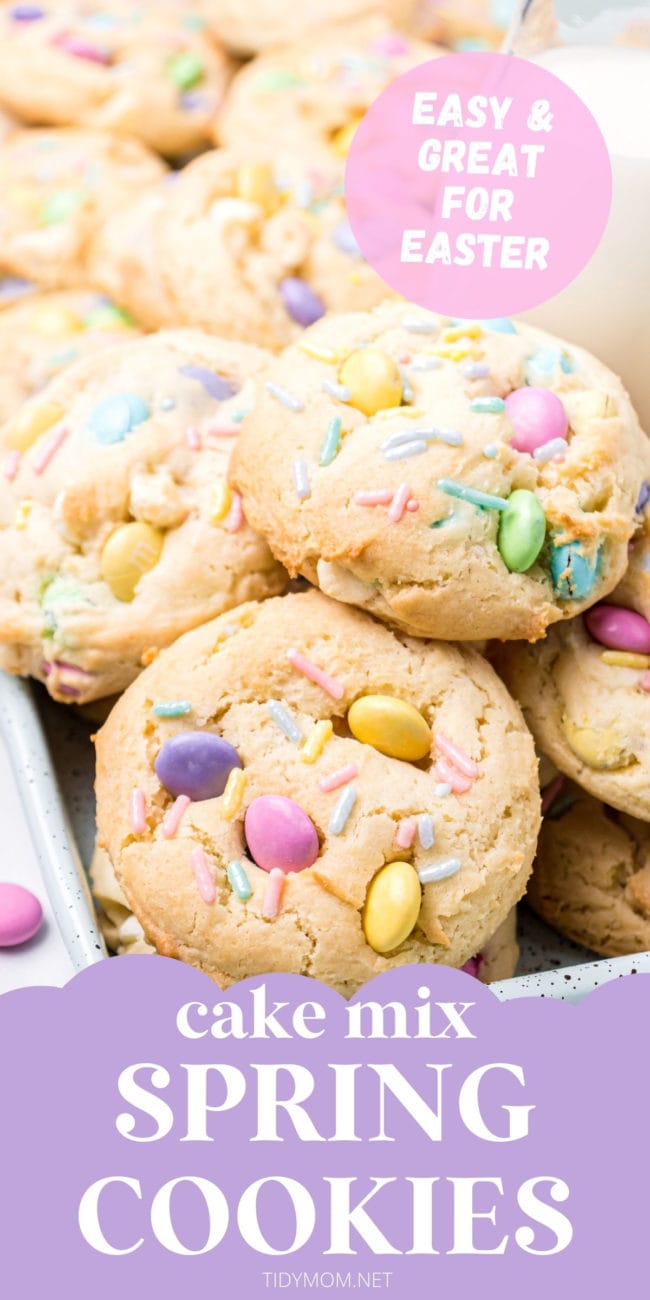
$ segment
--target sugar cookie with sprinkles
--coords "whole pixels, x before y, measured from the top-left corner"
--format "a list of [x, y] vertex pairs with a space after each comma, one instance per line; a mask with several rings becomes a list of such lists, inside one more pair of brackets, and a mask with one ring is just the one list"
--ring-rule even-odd
[[[580, 618], [551, 630], [545, 640], [534, 646], [505, 645], [496, 657], [499, 670], [522, 706], [529, 725], [539, 745], [560, 770], [598, 798], [635, 817], [650, 821], [650, 537], [646, 518], [645, 527], [631, 546], [629, 567], [617, 589]], [[644, 489], [641, 500], [650, 493], [650, 487]]]
[[212, 123], [234, 66], [209, 28], [191, 21], [191, 15], [149, 5], [143, 11], [124, 3], [113, 3], [109, 11], [99, 0], [74, 4], [57, 1], [35, 5], [5, 5], [0, 8], [0, 102], [20, 119], [37, 125], [78, 126], [137, 138], [161, 153], [172, 156], [190, 152], [209, 142]]
[[121, 691], [160, 648], [187, 630], [244, 601], [281, 592], [287, 577], [246, 522], [240, 498], [225, 482], [229, 458], [243, 412], [254, 402], [253, 375], [267, 365], [267, 354], [259, 350], [185, 330], [124, 343], [75, 363], [17, 411], [0, 432], [0, 665], [10, 672], [39, 678], [58, 701], [80, 704]]
[[2, 230], [0, 265], [3, 271], [35, 280], [48, 288], [85, 286], [89, 283], [87, 266], [94, 234], [111, 211], [129, 203], [146, 186], [165, 174], [165, 164], [138, 141], [118, 138], [105, 133], [63, 128], [46, 130], [21, 130], [4, 143], [0, 151], [0, 226]]
[[161, 654], [117, 704], [97, 738], [98, 831], [130, 906], [157, 951], [194, 963], [221, 984], [275, 970], [313, 975], [347, 994], [386, 968], [412, 961], [460, 966], [480, 952], [523, 892], [533, 855], [540, 815], [534, 747], [517, 708], [487, 662], [473, 650], [400, 638], [376, 621], [313, 590], [243, 607], [186, 636]]
[[339, 28], [339, 39], [349, 26], [357, 21], [378, 15], [391, 20], [400, 28], [406, 28], [415, 22], [422, 7], [422, 0], [311, 0], [306, 4], [298, 6], [277, 0], [248, 0], [244, 6], [240, 0], [202, 0], [202, 8], [213, 29], [217, 31], [227, 46], [239, 54], [250, 55], [265, 49], [297, 42], [323, 28]]
[[326, 317], [272, 363], [255, 413], [244, 423], [232, 467], [233, 485], [242, 493], [248, 517], [292, 574], [300, 573], [336, 599], [359, 606], [415, 635], [464, 640], [486, 637], [536, 640], [553, 621], [571, 618], [612, 590], [624, 572], [640, 488], [648, 473], [650, 447], [619, 378], [587, 353], [520, 323], [451, 321], [400, 301], [386, 301], [372, 312]]

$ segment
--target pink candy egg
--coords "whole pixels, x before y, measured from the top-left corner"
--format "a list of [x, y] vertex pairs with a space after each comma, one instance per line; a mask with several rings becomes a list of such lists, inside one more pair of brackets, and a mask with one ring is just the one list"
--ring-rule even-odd
[[259, 867], [268, 872], [277, 867], [284, 872], [297, 872], [311, 866], [318, 856], [319, 842], [316, 830], [311, 820], [299, 805], [289, 798], [273, 795], [266, 795], [254, 799], [247, 809], [245, 820], [245, 831], [248, 848], [253, 859]]
[[599, 604], [585, 614], [584, 619], [588, 630], [593, 639], [609, 649], [645, 654], [650, 654], [650, 623], [641, 615], [631, 610], [606, 604]]
[[40, 901], [28, 890], [20, 885], [6, 882], [0, 884], [0, 947], [11, 947], [22, 943], [33, 937], [40, 927], [43, 915]]
[[536, 449], [558, 438], [565, 439], [568, 428], [568, 419], [562, 403], [555, 393], [543, 387], [523, 387], [512, 392], [505, 400], [505, 407], [515, 431], [509, 443], [515, 450], [532, 455]]

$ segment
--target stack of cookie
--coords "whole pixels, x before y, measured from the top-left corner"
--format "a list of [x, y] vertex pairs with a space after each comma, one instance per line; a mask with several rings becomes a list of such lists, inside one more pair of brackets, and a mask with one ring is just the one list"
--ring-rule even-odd
[[[97, 739], [98, 850], [94, 875], [109, 938], [118, 951], [155, 951], [191, 962], [221, 984], [278, 969], [313, 975], [348, 995], [376, 973], [407, 962], [444, 962], [489, 979], [512, 975], [517, 958], [514, 909], [530, 875], [541, 817], [535, 744], [517, 703], [483, 652], [487, 642], [507, 642], [504, 658], [543, 654], [559, 638], [607, 623], [601, 602], [621, 583], [631, 583], [627, 545], [641, 525], [650, 450], [619, 380], [585, 352], [506, 319], [480, 322], [444, 319], [397, 299], [359, 255], [341, 199], [344, 159], [359, 118], [393, 76], [442, 52], [426, 38], [448, 34], [442, 6], [432, 6], [424, 27], [420, 3], [308, 5], [289, 16], [276, 5], [245, 6], [203, 0], [196, 13], [163, 4], [141, 12], [53, 3], [3, 6], [0, 103], [23, 121], [0, 144], [3, 282], [0, 286], [2, 461], [0, 492], [0, 663], [5, 670], [36, 677], [60, 704], [87, 706], [119, 697]], [[520, 682], [504, 667], [510, 690], [527, 704]]]

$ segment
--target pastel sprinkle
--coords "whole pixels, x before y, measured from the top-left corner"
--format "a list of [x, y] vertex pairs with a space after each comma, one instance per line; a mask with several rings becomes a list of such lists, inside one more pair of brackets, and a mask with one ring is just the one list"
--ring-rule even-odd
[[166, 65], [166, 71], [170, 78], [180, 90], [187, 91], [191, 89], [203, 79], [205, 70], [199, 56], [192, 50], [180, 50], [169, 58]]
[[267, 706], [267, 710], [271, 718], [290, 741], [298, 746], [302, 740], [302, 733], [300, 728], [286, 707], [278, 701], [273, 699], [268, 701]]
[[470, 403], [470, 409], [476, 413], [485, 413], [496, 414], [502, 412], [505, 408], [505, 400], [497, 396], [481, 396], [473, 399]]
[[420, 334], [433, 334], [437, 332], [437, 322], [423, 317], [407, 317], [402, 319], [400, 323], [402, 327], [409, 332]]
[[337, 801], [329, 821], [328, 830], [330, 834], [335, 835], [342, 833], [350, 816], [357, 799], [357, 792], [354, 786], [349, 785], [342, 792]]
[[267, 392], [288, 409], [296, 413], [304, 410], [304, 403], [298, 398], [280, 386], [272, 382], [266, 382], [265, 387]]
[[559, 774], [552, 779], [542, 792], [542, 798], [541, 807], [542, 815], [545, 815], [552, 805], [556, 797], [562, 789], [565, 782], [565, 778], [563, 774]]
[[483, 454], [486, 458], [490, 459], [494, 459], [497, 457], [499, 448], [498, 448], [497, 444], [492, 443], [484, 446], [483, 449]]
[[206, 436], [210, 437], [227, 438], [237, 437], [240, 431], [238, 423], [225, 421], [215, 425], [211, 425], [206, 431]]
[[453, 430], [441, 430], [439, 434], [439, 441], [450, 446], [459, 446], [463, 444], [463, 436], [459, 431]]
[[355, 504], [362, 506], [390, 505], [393, 499], [394, 494], [391, 489], [380, 489], [376, 490], [361, 491], [355, 494], [354, 500]]
[[293, 460], [292, 469], [292, 475], [296, 493], [300, 500], [308, 499], [311, 494], [311, 488], [309, 480], [309, 473], [307, 463], [303, 460], [298, 458]]
[[33, 503], [28, 497], [19, 502], [16, 509], [15, 524], [16, 529], [21, 530], [26, 529], [31, 512]]
[[417, 821], [419, 842], [422, 848], [427, 849], [432, 848], [435, 841], [435, 835], [432, 818], [427, 812], [419, 815]]
[[214, 903], [217, 896], [208, 858], [202, 848], [197, 848], [192, 851], [190, 861], [201, 898], [208, 905]]
[[162, 833], [165, 838], [172, 838], [176, 835], [183, 817], [192, 802], [189, 796], [181, 794], [177, 797], [165, 816], [162, 823]]
[[392, 434], [382, 442], [381, 449], [384, 453], [397, 447], [410, 443], [415, 439], [427, 442], [435, 441], [439, 436], [440, 430], [434, 428], [430, 429], [423, 429], [400, 431]]
[[346, 385], [325, 379], [322, 383], [321, 387], [325, 393], [340, 401], [347, 403], [351, 401], [351, 389]]
[[33, 463], [33, 470], [35, 474], [40, 475], [47, 468], [54, 456], [68, 436], [69, 431], [66, 427], [62, 426], [53, 433], [47, 440], [41, 452], [35, 459]]
[[198, 364], [186, 363], [178, 368], [179, 374], [199, 382], [207, 393], [216, 400], [223, 401], [236, 395], [237, 389], [221, 376], [215, 373], [207, 367]]
[[434, 742], [437, 750], [441, 753], [464, 775], [473, 779], [477, 777], [479, 773], [478, 765], [466, 755], [458, 746], [442, 733], [434, 733]]
[[313, 764], [322, 753], [326, 744], [331, 738], [333, 734], [333, 723], [329, 720], [320, 720], [315, 724], [300, 751], [301, 760], [305, 763]]
[[210, 514], [210, 522], [217, 523], [223, 520], [229, 512], [232, 503], [232, 499], [230, 489], [224, 478], [214, 486], [213, 493], [212, 508]]
[[237, 492], [233, 492], [230, 510], [223, 523], [225, 530], [231, 533], [239, 531], [245, 522], [245, 518], [243, 510], [243, 503], [241, 495]]
[[228, 880], [234, 892], [240, 900], [246, 901], [252, 896], [252, 890], [248, 876], [246, 871], [240, 862], [234, 860], [228, 863], [226, 870]]
[[410, 817], [401, 819], [398, 825], [395, 837], [395, 843], [398, 848], [407, 849], [411, 847], [415, 838], [417, 827], [416, 818]]
[[551, 460], [556, 456], [565, 453], [568, 449], [568, 444], [566, 439], [558, 437], [536, 448], [533, 452], [533, 459], [539, 463], [545, 463]]
[[229, 774], [223, 794], [220, 807], [221, 815], [227, 820], [232, 820], [240, 810], [247, 782], [246, 772], [240, 768], [233, 768]]
[[439, 798], [447, 797], [452, 791], [451, 785], [448, 783], [437, 783], [434, 787], [434, 795]]
[[200, 433], [195, 427], [191, 426], [186, 430], [185, 435], [186, 441], [189, 447], [193, 451], [198, 451], [202, 449], [202, 439]]
[[17, 450], [13, 450], [8, 454], [3, 463], [3, 471], [5, 478], [9, 481], [13, 481], [17, 475], [21, 461], [21, 453]]
[[339, 355], [334, 349], [326, 348], [321, 348], [311, 343], [305, 342], [298, 343], [299, 350], [316, 360], [320, 361], [327, 364], [336, 364], [339, 360]]
[[650, 655], [624, 651], [610, 650], [603, 651], [600, 657], [602, 662], [611, 666], [617, 666], [642, 670], [650, 669]]
[[428, 443], [424, 440], [412, 440], [391, 447], [384, 451], [384, 458], [391, 462], [405, 459], [422, 454], [428, 450]]
[[451, 857], [434, 864], [433, 863], [421, 868], [418, 872], [419, 881], [423, 884], [428, 884], [443, 880], [456, 874], [461, 868], [461, 863], [459, 859]]
[[357, 764], [349, 764], [336, 770], [319, 781], [319, 789], [323, 792], [328, 793], [348, 784], [358, 776], [359, 770]]
[[442, 341], [446, 343], [470, 339], [476, 340], [483, 336], [483, 330], [481, 326], [478, 322], [471, 322], [459, 320], [454, 323], [451, 327], [447, 327], [442, 331], [441, 336]]
[[437, 485], [440, 490], [448, 495], [464, 500], [481, 508], [503, 510], [507, 508], [508, 502], [505, 498], [492, 495], [453, 480], [444, 478], [437, 481]]
[[136, 834], [142, 834], [147, 830], [146, 811], [146, 799], [144, 791], [140, 788], [135, 788], [132, 792], [130, 798], [130, 818], [132, 830]]
[[460, 794], [468, 792], [472, 786], [472, 779], [463, 775], [450, 763], [444, 758], [439, 758], [436, 763], [434, 770], [434, 774], [441, 783], [449, 784], [451, 791], [455, 794]]
[[154, 715], [160, 718], [174, 718], [187, 715], [191, 710], [191, 702], [184, 700], [154, 704], [153, 709]]
[[413, 360], [411, 369], [415, 371], [424, 372], [440, 369], [442, 366], [442, 359], [437, 357], [421, 356]]
[[281, 901], [285, 886], [286, 876], [284, 872], [279, 868], [275, 867], [269, 873], [269, 879], [264, 896], [263, 907], [263, 914], [264, 918], [271, 920], [275, 919], [279, 913]]
[[342, 683], [314, 664], [296, 649], [292, 648], [287, 651], [287, 658], [294, 668], [315, 684], [319, 686], [334, 699], [338, 700], [342, 699], [345, 692], [345, 688]]
[[410, 512], [416, 512], [420, 507], [420, 503], [416, 499], [412, 498], [407, 502], [406, 510]]
[[340, 446], [342, 422], [340, 416], [334, 416], [330, 422], [323, 442], [320, 450], [319, 459], [319, 465], [323, 467], [329, 466], [335, 458], [338, 452]]
[[490, 368], [488, 364], [484, 362], [472, 362], [464, 366], [461, 372], [466, 379], [474, 380], [489, 377], [490, 372]]
[[388, 511], [388, 518], [390, 523], [396, 523], [401, 520], [406, 509], [409, 500], [411, 496], [411, 487], [406, 483], [401, 483], [395, 493]]
[[398, 413], [395, 407], [388, 407], [377, 410], [374, 414], [374, 418], [381, 420], [392, 420], [396, 418], [420, 419], [425, 413], [422, 409], [414, 406], [400, 406]]

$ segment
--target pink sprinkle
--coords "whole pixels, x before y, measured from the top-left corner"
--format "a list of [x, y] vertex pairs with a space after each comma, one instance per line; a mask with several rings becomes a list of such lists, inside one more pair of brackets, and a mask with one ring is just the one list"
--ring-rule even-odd
[[355, 779], [358, 775], [359, 770], [356, 764], [350, 764], [333, 772], [329, 776], [322, 778], [319, 782], [319, 786], [320, 790], [326, 793], [333, 791]]
[[55, 666], [61, 669], [73, 672], [90, 680], [95, 674], [83, 669], [78, 665], [62, 659], [56, 659], [54, 662]]
[[393, 500], [393, 491], [389, 489], [387, 490], [379, 490], [361, 491], [355, 494], [354, 500], [357, 505], [363, 506], [390, 505]]
[[240, 494], [235, 492], [232, 497], [232, 503], [229, 511], [224, 521], [223, 526], [228, 532], [234, 533], [239, 531], [245, 522], [245, 518], [243, 509], [242, 498]]
[[38, 457], [34, 460], [33, 465], [34, 473], [39, 475], [43, 473], [58, 450], [69, 434], [69, 430], [63, 426], [52, 434], [45, 444]]
[[541, 808], [543, 816], [546, 813], [563, 787], [565, 778], [562, 774], [558, 774], [544, 789], [542, 793], [542, 801]]
[[201, 899], [207, 904], [213, 904], [216, 898], [216, 891], [208, 859], [203, 849], [197, 848], [191, 852], [191, 863]]
[[439, 758], [434, 769], [435, 774], [439, 782], [450, 785], [454, 794], [460, 794], [469, 791], [472, 787], [472, 780], [462, 774], [444, 758]]
[[207, 436], [220, 437], [236, 437], [240, 432], [240, 425], [237, 423], [224, 424], [212, 426], [207, 432]]
[[419, 508], [420, 504], [415, 498], [411, 498], [407, 503], [406, 509], [410, 512], [416, 512]]
[[269, 881], [266, 890], [263, 903], [263, 916], [268, 919], [275, 919], [279, 913], [281, 900], [285, 884], [285, 874], [281, 869], [276, 867], [271, 870], [269, 874]]
[[179, 827], [181, 821], [191, 802], [190, 798], [185, 795], [181, 795], [176, 798], [174, 803], [165, 816], [162, 825], [162, 833], [165, 838], [170, 838], [174, 837]]
[[198, 451], [202, 449], [202, 440], [199, 431], [194, 427], [189, 427], [186, 431], [185, 436], [188, 445], [192, 451]]
[[143, 789], [137, 788], [132, 791], [130, 798], [130, 817], [132, 829], [135, 834], [142, 834], [147, 830], [146, 813], [146, 799]]
[[19, 469], [21, 460], [21, 454], [17, 449], [9, 453], [4, 462], [3, 467], [3, 472], [8, 481], [14, 481]]
[[397, 358], [398, 364], [403, 365], [407, 365], [411, 362], [412, 358], [411, 354], [407, 353], [403, 353]]
[[638, 683], [639, 688], [644, 691], [650, 691], [650, 671], [646, 671], [640, 679]]
[[329, 695], [339, 701], [345, 693], [345, 687], [341, 682], [314, 664], [298, 651], [293, 648], [287, 651], [287, 657], [294, 668], [320, 687]]
[[417, 829], [417, 823], [415, 818], [410, 817], [401, 819], [398, 825], [395, 840], [397, 847], [407, 849], [411, 847], [413, 843]]
[[72, 56], [106, 66], [112, 64], [112, 56], [109, 50], [102, 48], [75, 36], [69, 33], [64, 32], [53, 37], [50, 43], [56, 46]]
[[467, 756], [464, 752], [442, 733], [437, 733], [434, 737], [435, 746], [461, 773], [470, 778], [475, 779], [479, 773], [478, 765]]
[[411, 496], [411, 489], [408, 484], [402, 483], [398, 488], [394, 495], [392, 502], [388, 511], [388, 518], [391, 523], [396, 523], [400, 521], [407, 507], [408, 502]]

